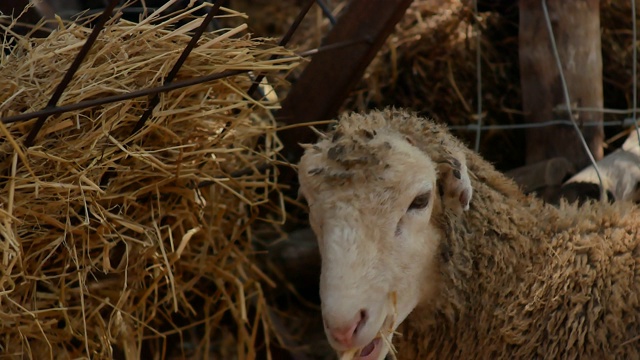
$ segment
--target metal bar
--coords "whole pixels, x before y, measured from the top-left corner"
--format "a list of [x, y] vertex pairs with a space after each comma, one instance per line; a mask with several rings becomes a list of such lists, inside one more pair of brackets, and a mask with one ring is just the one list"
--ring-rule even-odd
[[307, 57], [312, 56], [318, 53], [323, 52], [334, 49], [348, 46], [360, 43], [371, 42], [371, 38], [365, 37], [364, 38], [356, 39], [349, 40], [338, 43], [331, 44], [326, 46], [322, 46], [317, 48], [308, 50], [297, 54], [298, 56], [303, 57]]
[[300, 12], [294, 21], [285, 34], [281, 39], [279, 43], [280, 46], [285, 46], [289, 42], [291, 38], [310, 9], [315, 2], [315, 0], [310, 0], [307, 4]]
[[[541, 128], [555, 126], [566, 126], [573, 127], [574, 123], [570, 120], [563, 120], [551, 120], [542, 122], [520, 123], [516, 124], [492, 125], [483, 125], [479, 128], [483, 131], [490, 130], [515, 130], [524, 129]], [[631, 118], [627, 118], [620, 121], [613, 120], [604, 122], [596, 121], [584, 122], [580, 124], [583, 127], [595, 127], [599, 126], [610, 127], [629, 127], [634, 125], [635, 121]], [[452, 130], [478, 131], [478, 124], [469, 124], [467, 125], [448, 125], [447, 127]]]
[[[104, 27], [107, 21], [111, 16], [113, 10], [119, 2], [118, 0], [111, 0], [109, 4], [103, 12], [93, 30], [78, 54], [60, 82], [45, 108], [55, 107], [61, 96], [80, 66], [92, 46], [95, 42], [100, 32]], [[46, 120], [48, 116], [42, 115], [38, 119], [25, 141], [25, 146], [30, 147]]]
[[[191, 39], [164, 80], [164, 84], [170, 84], [175, 78], [179, 70], [184, 63], [194, 47], [196, 46], [198, 41], [214, 17], [218, 12], [221, 6], [223, 0], [217, 0], [209, 10], [202, 23], [196, 30]], [[152, 99], [151, 99], [147, 108], [136, 124], [132, 132], [133, 135], [143, 127], [147, 120], [151, 115], [154, 109], [160, 101], [159, 93], [156, 93]]]
[[316, 2], [319, 6], [323, 12], [324, 16], [328, 18], [331, 24], [334, 25], [336, 24], [336, 19], [327, 5], [323, 0], [316, 0]]
[[[316, 0], [310, 0], [307, 4], [299, 13], [294, 21], [280, 41], [278, 46], [285, 46], [289, 41], [310, 9], [314, 4]], [[260, 73], [253, 82], [247, 93], [249, 96], [253, 96], [253, 95], [261, 82], [265, 75]], [[275, 54], [270, 57], [271, 60], [275, 59]]]
[[169, 91], [228, 77], [246, 73], [251, 69], [244, 69], [242, 70], [230, 70], [219, 73], [209, 75], [175, 82], [156, 87], [139, 90], [117, 95], [75, 103], [57, 107], [44, 108], [43, 110], [3, 118], [1, 122], [5, 124], [23, 121], [42, 116], [49, 116], [75, 110], [92, 107], [135, 98]]

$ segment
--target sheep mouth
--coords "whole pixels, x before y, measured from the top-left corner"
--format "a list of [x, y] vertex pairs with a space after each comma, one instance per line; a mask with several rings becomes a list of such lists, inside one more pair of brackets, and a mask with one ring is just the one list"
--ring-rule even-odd
[[361, 350], [359, 355], [356, 359], [364, 360], [368, 360], [377, 359], [379, 353], [381, 349], [381, 338], [378, 337], [373, 340]]
[[[383, 326], [378, 332], [376, 337], [363, 347], [340, 352], [338, 352], [339, 358], [341, 360], [377, 360], [387, 355], [387, 351], [392, 350], [384, 346], [390, 344], [395, 326], [396, 316], [394, 311], [394, 316], [388, 315], [383, 322]], [[383, 329], [388, 329], [388, 335]], [[381, 354], [384, 350], [385, 354]]]
[[354, 351], [348, 351], [341, 354], [340, 360], [374, 360], [378, 359], [382, 348], [382, 340], [380, 337], [376, 337], [368, 344], [362, 348]]

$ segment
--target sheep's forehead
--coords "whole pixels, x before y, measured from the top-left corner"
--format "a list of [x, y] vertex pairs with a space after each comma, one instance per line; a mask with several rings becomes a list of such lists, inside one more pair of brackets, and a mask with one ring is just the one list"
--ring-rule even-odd
[[369, 191], [368, 187], [386, 191], [392, 188], [406, 188], [417, 182], [425, 182], [424, 176], [432, 175], [435, 180], [435, 169], [428, 156], [396, 134], [391, 134], [384, 132], [379, 133], [369, 130], [360, 130], [347, 134], [337, 131], [328, 138], [321, 141], [307, 150], [301, 165], [302, 176], [310, 177], [317, 190], [327, 189], [331, 190], [355, 188], [364, 191]]

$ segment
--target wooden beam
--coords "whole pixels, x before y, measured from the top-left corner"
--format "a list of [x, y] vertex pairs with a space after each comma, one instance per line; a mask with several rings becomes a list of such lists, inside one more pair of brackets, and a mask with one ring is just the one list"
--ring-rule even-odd
[[[599, 0], [547, 0], [549, 15], [564, 75], [573, 107], [603, 108], [602, 68]], [[568, 119], [560, 75], [552, 49], [546, 20], [540, 0], [520, 0], [519, 50], [521, 81], [525, 122], [542, 122], [558, 119]], [[530, 129], [526, 131], [526, 162], [530, 164], [554, 157], [565, 157], [579, 169], [589, 165], [589, 158], [574, 128], [570, 126], [556, 126]], [[602, 158], [603, 152], [602, 142], [604, 134], [602, 126], [596, 127], [585, 127], [581, 129], [596, 160]], [[594, 112], [574, 112], [578, 122], [602, 122], [602, 113]]]
[[[277, 120], [288, 125], [305, 122], [336, 118], [341, 106], [349, 93], [361, 78], [365, 70], [397, 23], [402, 18], [412, 1], [408, 0], [352, 0], [333, 27], [323, 40], [321, 47], [330, 48], [315, 55], [299, 77], [282, 104], [282, 108], [276, 115]], [[280, 132], [279, 136], [284, 144], [284, 153], [289, 161], [297, 162], [303, 151], [297, 143], [315, 141], [315, 134], [305, 126], [293, 129]], [[348, 46], [336, 46], [348, 42]]]

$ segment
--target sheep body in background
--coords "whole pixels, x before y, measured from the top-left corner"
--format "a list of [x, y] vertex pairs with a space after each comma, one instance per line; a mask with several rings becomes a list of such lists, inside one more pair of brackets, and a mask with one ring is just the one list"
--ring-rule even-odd
[[588, 203], [581, 207], [564, 203], [557, 208], [522, 194], [515, 184], [450, 134], [446, 128], [402, 110], [389, 109], [362, 114], [354, 113], [342, 116], [333, 131], [314, 145], [307, 145], [299, 166], [300, 192], [308, 200], [310, 222], [317, 237], [322, 260], [320, 291], [326, 336], [339, 355], [364, 360], [383, 359], [390, 349], [389, 340], [393, 340], [399, 359], [456, 358], [460, 359], [541, 358], [640, 358], [640, 210], [631, 203]]
[[[620, 148], [612, 152], [597, 162], [603, 185], [610, 201], [629, 201], [640, 203], [640, 140], [637, 131], [631, 131], [626, 140]], [[590, 198], [600, 199], [600, 180], [594, 166], [590, 165], [573, 176], [562, 185], [561, 195], [570, 201], [583, 201]]]

